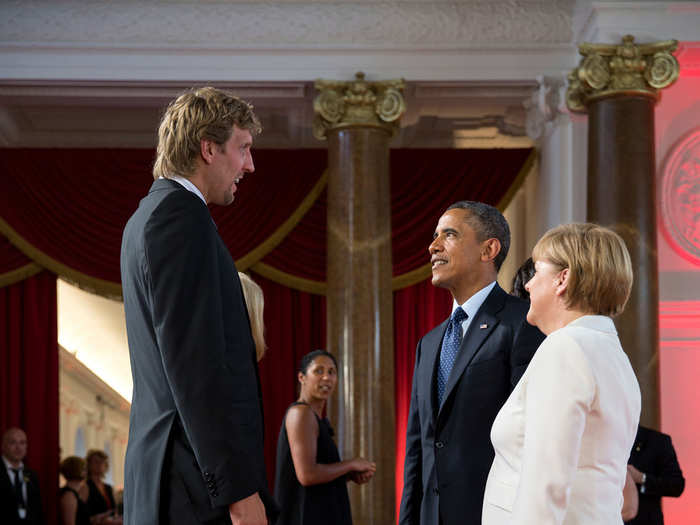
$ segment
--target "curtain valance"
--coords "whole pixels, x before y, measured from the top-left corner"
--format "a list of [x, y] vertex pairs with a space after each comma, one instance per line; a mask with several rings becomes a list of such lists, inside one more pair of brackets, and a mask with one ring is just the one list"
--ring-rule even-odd
[[[11, 242], [0, 246], [0, 287], [37, 272], [41, 266], [86, 289], [107, 296], [120, 296], [119, 254], [123, 227], [152, 183], [150, 173], [154, 155], [153, 150], [79, 149], [4, 149], [0, 162], [4, 191], [0, 196], [0, 232]], [[212, 207], [212, 215], [240, 270], [252, 270], [269, 279], [299, 290], [320, 294], [325, 293], [326, 249], [326, 149], [298, 150], [257, 150], [254, 154], [256, 172], [246, 176], [231, 207]], [[479, 200], [504, 208], [535, 158], [533, 149], [471, 150], [412, 149], [391, 151], [392, 247], [394, 290], [423, 281], [430, 273], [426, 251], [439, 215], [451, 203], [460, 199]]]

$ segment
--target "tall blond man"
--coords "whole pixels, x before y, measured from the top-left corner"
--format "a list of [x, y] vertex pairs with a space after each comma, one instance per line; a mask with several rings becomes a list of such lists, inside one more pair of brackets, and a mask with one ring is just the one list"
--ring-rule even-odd
[[236, 267], [209, 213], [207, 204], [231, 205], [241, 179], [255, 171], [250, 146], [262, 127], [251, 105], [230, 94], [210, 87], [187, 91], [169, 104], [160, 123], [153, 185], [125, 226], [121, 251], [121, 273], [134, 389], [125, 470], [125, 524], [210, 524], [261, 525], [274, 521], [277, 509], [267, 489], [263, 451], [263, 414], [254, 340]]

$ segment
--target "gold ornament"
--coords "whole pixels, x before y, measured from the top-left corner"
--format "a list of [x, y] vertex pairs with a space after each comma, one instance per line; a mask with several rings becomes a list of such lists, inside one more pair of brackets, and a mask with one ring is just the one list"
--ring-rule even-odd
[[314, 101], [314, 111], [319, 114], [326, 120], [332, 123], [339, 121], [345, 111], [345, 103], [343, 97], [336, 90], [327, 90], [320, 93]]
[[678, 78], [679, 70], [679, 65], [674, 56], [666, 52], [658, 52], [652, 56], [649, 67], [645, 70], [645, 77], [648, 83], [653, 87], [659, 89], [665, 88], [674, 82]]
[[578, 66], [568, 76], [567, 105], [571, 111], [585, 111], [586, 106], [590, 101], [605, 97], [629, 94], [658, 98], [658, 90], [671, 85], [679, 76], [679, 65], [676, 59], [671, 53], [676, 50], [678, 41], [671, 40], [647, 44], [635, 44], [633, 35], [625, 35], [619, 45], [583, 43], [579, 47], [579, 51], [583, 58]]
[[399, 119], [406, 109], [405, 102], [402, 94], [405, 84], [402, 79], [377, 82], [366, 82], [364, 73], [358, 72], [354, 81], [344, 82], [318, 79], [315, 83], [315, 88], [320, 92], [314, 101], [315, 116], [312, 127], [313, 135], [320, 140], [325, 140], [328, 130], [356, 126], [366, 126], [383, 128], [393, 134], [398, 129]]

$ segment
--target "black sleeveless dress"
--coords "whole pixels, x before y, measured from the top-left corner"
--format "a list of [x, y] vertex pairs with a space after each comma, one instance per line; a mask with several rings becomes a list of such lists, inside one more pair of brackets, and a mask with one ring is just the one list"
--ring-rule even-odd
[[65, 486], [60, 489], [59, 495], [59, 499], [67, 492], [71, 492], [75, 497], [78, 503], [75, 520], [75, 524], [64, 524], [67, 525], [90, 525], [90, 519], [88, 510], [87, 503], [82, 500], [81, 499], [76, 491], [68, 486]]
[[[275, 498], [282, 508], [276, 525], [352, 525], [352, 520], [345, 476], [340, 477], [330, 482], [306, 487], [302, 486], [297, 479], [292, 458], [285, 423], [287, 418], [285, 413], [278, 438], [275, 483]], [[317, 463], [329, 464], [339, 462], [340, 458], [336, 445], [332, 438], [333, 430], [327, 418], [321, 419], [316, 416], [319, 427], [319, 433], [317, 443]], [[296, 405], [306, 403], [294, 402], [288, 409]]]

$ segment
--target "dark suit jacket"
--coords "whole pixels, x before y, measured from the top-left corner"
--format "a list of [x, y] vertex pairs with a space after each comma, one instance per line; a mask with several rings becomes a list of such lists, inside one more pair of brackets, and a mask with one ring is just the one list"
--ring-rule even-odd
[[404, 482], [399, 521], [401, 525], [480, 525], [484, 488], [494, 456], [490, 435], [492, 423], [544, 337], [542, 333], [525, 321], [529, 303], [508, 295], [496, 284], [470, 324], [447, 384], [442, 407], [437, 407], [436, 374], [442, 341], [449, 319], [423, 337], [417, 347], [411, 401], [407, 428]]
[[0, 523], [10, 525], [25, 523], [38, 525], [44, 523], [44, 518], [39, 489], [39, 483], [37, 475], [33, 470], [29, 469], [25, 466], [23, 471], [26, 482], [27, 494], [27, 516], [25, 522], [20, 522], [18, 511], [18, 503], [15, 496], [14, 481], [9, 478], [4, 463], [0, 459]]
[[125, 227], [121, 251], [121, 272], [133, 382], [133, 395], [125, 470], [125, 523], [154, 525], [162, 521], [175, 524], [228, 519], [228, 505], [258, 492], [271, 515], [277, 510], [268, 492], [263, 453], [263, 421], [261, 395], [254, 344], [237, 270], [203, 201], [174, 181], [157, 179]]
[[684, 489], [685, 481], [674, 450], [670, 436], [666, 434], [644, 427], [640, 425], [628, 463], [647, 475], [642, 494], [640, 485], [636, 486], [639, 492], [639, 508], [636, 518], [626, 523], [637, 525], [660, 525], [664, 523], [661, 507], [661, 496], [679, 497]]

